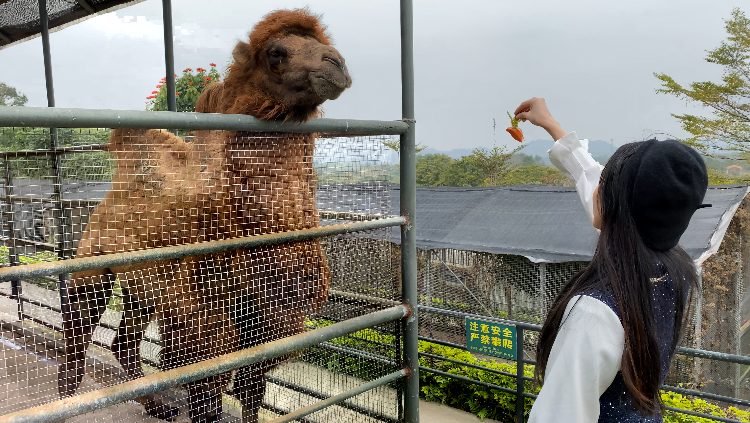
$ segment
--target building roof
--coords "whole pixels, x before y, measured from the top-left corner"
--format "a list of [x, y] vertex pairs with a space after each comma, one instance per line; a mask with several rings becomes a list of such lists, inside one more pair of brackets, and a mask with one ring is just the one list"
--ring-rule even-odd
[[[501, 254], [522, 255], [534, 262], [590, 261], [595, 251], [597, 235], [586, 214], [574, 188], [539, 186], [510, 186], [475, 188], [442, 187], [436, 188], [417, 187], [417, 214], [416, 223], [418, 248], [427, 250], [444, 248]], [[679, 243], [699, 265], [717, 251], [729, 224], [741, 202], [750, 190], [747, 185], [709, 186], [704, 203], [712, 204], [711, 208], [698, 209]], [[392, 205], [397, 214], [399, 203], [399, 191], [397, 185], [393, 190]], [[392, 241], [400, 242], [400, 231], [394, 231]]]
[[[0, 49], [5, 48], [38, 37], [41, 33], [41, 26], [39, 12], [39, 0], [0, 0]], [[145, 0], [47, 0], [47, 7], [49, 18], [49, 32], [55, 32], [93, 17], [139, 3]]]

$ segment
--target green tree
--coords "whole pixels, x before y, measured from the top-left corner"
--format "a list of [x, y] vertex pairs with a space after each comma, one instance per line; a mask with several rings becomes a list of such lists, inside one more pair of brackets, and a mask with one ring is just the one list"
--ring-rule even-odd
[[508, 152], [505, 146], [501, 147], [495, 146], [492, 150], [488, 150], [481, 148], [474, 149], [471, 155], [464, 157], [470, 165], [479, 169], [484, 173], [486, 186], [495, 186], [499, 185], [509, 172], [516, 168], [511, 162], [511, 157], [525, 146], [520, 146]]
[[565, 175], [561, 173], [558, 169], [546, 166], [533, 164], [535, 165], [521, 166], [516, 168], [509, 172], [507, 176], [502, 180], [501, 185], [536, 185], [559, 186], [573, 186]]
[[[193, 69], [188, 68], [183, 71], [183, 75], [175, 80], [177, 112], [194, 112], [196, 102], [200, 95], [207, 86], [215, 82], [220, 82], [220, 75], [212, 62], [210, 70], [200, 68], [196, 68], [196, 73], [193, 75]], [[146, 110], [155, 111], [168, 111], [166, 78], [163, 78], [156, 87], [158, 90], [153, 91], [146, 99], [148, 100]]]
[[441, 186], [444, 174], [454, 160], [445, 154], [430, 154], [428, 155], [423, 155], [418, 157], [416, 163], [416, 184], [422, 186]]
[[750, 21], [739, 8], [734, 8], [731, 19], [725, 21], [725, 27], [728, 34], [727, 40], [722, 42], [718, 48], [709, 51], [705, 61], [725, 67], [721, 83], [707, 82], [694, 82], [687, 88], [679, 84], [671, 77], [664, 74], [654, 74], [662, 83], [662, 87], [656, 92], [673, 95], [690, 103], [698, 103], [712, 110], [713, 117], [704, 117], [688, 114], [673, 116], [679, 120], [683, 129], [693, 136], [682, 141], [706, 154], [713, 148], [727, 153], [738, 152], [747, 160], [750, 156], [750, 79]]
[[4, 83], [0, 82], [0, 106], [24, 106], [28, 101], [26, 96], [20, 93], [13, 87], [9, 86]]
[[440, 185], [446, 186], [471, 187], [475, 187], [483, 185], [486, 178], [482, 170], [472, 165], [465, 157], [463, 157], [459, 160], [454, 160], [448, 165], [440, 179]]

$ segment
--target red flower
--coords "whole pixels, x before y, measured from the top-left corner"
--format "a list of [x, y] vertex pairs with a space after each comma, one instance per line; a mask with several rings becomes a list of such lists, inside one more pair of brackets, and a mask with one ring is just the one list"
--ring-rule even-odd
[[191, 82], [187, 83], [191, 86], [194, 84]]
[[151, 95], [152, 94], [157, 94], [160, 92], [158, 91], [152, 91]]
[[174, 77], [177, 77], [177, 74], [174, 74]]
[[203, 82], [202, 85], [206, 85], [206, 82]]
[[179, 96], [180, 94], [181, 93], [177, 92], [176, 95]]
[[155, 87], [160, 89], [162, 86], [162, 84], [160, 84]]
[[214, 63], [210, 63], [211, 68], [212, 67], [216, 67], [216, 64]]
[[192, 72], [192, 69], [190, 68], [186, 68], [183, 72], [187, 73], [188, 72]]
[[149, 96], [145, 98], [149, 99], [153, 99], [157, 97], [155, 96]]
[[201, 68], [197, 68], [195, 69], [199, 72], [205, 72], [205, 69]]
[[206, 77], [205, 80], [207, 81], [211, 81], [211, 77]]

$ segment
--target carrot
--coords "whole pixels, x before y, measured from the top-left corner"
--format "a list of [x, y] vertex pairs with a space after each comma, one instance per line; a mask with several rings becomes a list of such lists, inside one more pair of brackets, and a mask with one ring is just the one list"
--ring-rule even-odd
[[521, 121], [511, 116], [508, 111], [508, 115], [511, 120], [511, 126], [505, 130], [517, 141], [522, 142], [523, 140], [523, 135], [522, 130], [518, 127], [518, 123]]

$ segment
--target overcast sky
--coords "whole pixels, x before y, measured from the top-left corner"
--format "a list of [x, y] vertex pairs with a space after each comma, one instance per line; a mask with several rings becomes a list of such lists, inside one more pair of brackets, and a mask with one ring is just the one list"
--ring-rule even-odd
[[[505, 111], [513, 111], [520, 102], [534, 96], [545, 97], [553, 114], [566, 130], [590, 139], [614, 140], [616, 144], [640, 139], [654, 132], [685, 136], [671, 113], [701, 110], [654, 91], [660, 86], [653, 72], [663, 72], [683, 83], [721, 78], [721, 67], [705, 62], [706, 50], [716, 48], [726, 36], [724, 24], [734, 6], [750, 13], [745, 0], [641, 0], [617, 1], [585, 0], [498, 1], [416, 0], [414, 6], [417, 139], [421, 144], [441, 150], [493, 145], [492, 118], [498, 119], [497, 144], [517, 145], [504, 130], [510, 124]], [[325, 117], [392, 120], [400, 118], [400, 57], [399, 2], [395, 0], [363, 1], [325, 0], [294, 1], [288, 0], [226, 0], [209, 2], [202, 0], [172, 0], [175, 31], [175, 64], [178, 75], [185, 68], [207, 67], [213, 61], [223, 70], [238, 39], [245, 40], [253, 24], [273, 9], [305, 7], [322, 15], [336, 46], [345, 58], [353, 78], [353, 86], [338, 99], [324, 104]], [[146, 98], [165, 74], [162, 38], [161, 1], [151, 0], [94, 18], [50, 35], [56, 102], [58, 107], [144, 110]], [[41, 40], [35, 39], [0, 51], [0, 81], [15, 87], [29, 97], [28, 106], [46, 106]], [[521, 125], [528, 139], [549, 138], [544, 131], [527, 123]]]

